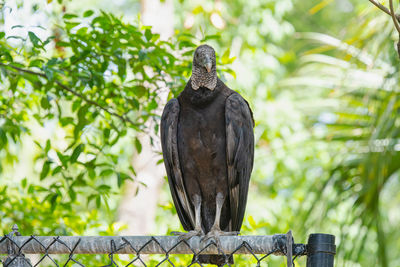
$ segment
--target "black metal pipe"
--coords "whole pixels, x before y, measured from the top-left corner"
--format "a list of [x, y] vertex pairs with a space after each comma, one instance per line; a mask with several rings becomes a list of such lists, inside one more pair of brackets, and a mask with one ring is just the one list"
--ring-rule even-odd
[[335, 235], [323, 234], [318, 233], [316, 234], [311, 234], [309, 237], [307, 247], [307, 267], [334, 267], [334, 257], [336, 253], [335, 239]]

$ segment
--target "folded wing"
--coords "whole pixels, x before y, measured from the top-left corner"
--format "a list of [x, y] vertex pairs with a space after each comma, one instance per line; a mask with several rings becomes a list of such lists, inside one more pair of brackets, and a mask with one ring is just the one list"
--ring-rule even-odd
[[168, 178], [169, 185], [177, 213], [184, 229], [187, 231], [194, 229], [195, 222], [193, 209], [185, 189], [179, 159], [177, 137], [177, 131], [180, 107], [177, 99], [171, 99], [167, 104], [164, 109], [161, 120], [161, 139], [164, 161]]
[[254, 135], [253, 131], [254, 123], [251, 110], [247, 102], [238, 94], [234, 93], [227, 98], [225, 109], [227, 157], [228, 176], [229, 194], [231, 214], [231, 221], [232, 231], [240, 231], [243, 220], [246, 204], [250, 177], [253, 165], [254, 157]]

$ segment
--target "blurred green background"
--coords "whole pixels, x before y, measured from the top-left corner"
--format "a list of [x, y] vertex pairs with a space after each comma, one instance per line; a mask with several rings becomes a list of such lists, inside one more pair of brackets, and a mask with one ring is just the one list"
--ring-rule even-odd
[[[390, 17], [365, 0], [279, 0], [184, 1], [130, 0], [107, 1], [103, 0], [38, 1], [1, 1], [0, 30], [0, 229], [2, 234], [9, 233], [13, 223], [17, 223], [23, 235], [95, 235], [140, 234], [163, 235], [180, 228], [165, 179], [157, 134], [161, 110], [167, 99], [178, 94], [191, 74], [191, 56], [194, 48], [201, 43], [211, 44], [217, 52], [220, 76], [229, 87], [241, 93], [249, 102], [254, 112], [256, 140], [255, 163], [242, 235], [263, 235], [293, 231], [295, 242], [306, 243], [308, 234], [320, 232], [335, 234], [337, 247], [336, 266], [400, 266], [400, 176], [400, 110], [399, 59], [395, 47], [398, 37]], [[284, 258], [271, 256], [265, 261], [264, 266], [285, 266]], [[249, 266], [249, 257], [236, 257], [236, 266]], [[305, 258], [296, 259], [296, 266], [305, 266]], [[178, 266], [191, 258], [176, 257]], [[101, 261], [103, 257], [87, 258], [86, 261]], [[151, 179], [149, 173], [157, 169], [157, 175]]]

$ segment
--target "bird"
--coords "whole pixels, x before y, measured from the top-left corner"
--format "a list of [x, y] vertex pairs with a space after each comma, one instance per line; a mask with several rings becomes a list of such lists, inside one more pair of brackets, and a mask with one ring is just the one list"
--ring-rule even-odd
[[[194, 236], [200, 236], [203, 242], [213, 238], [220, 247], [219, 236], [234, 235], [239, 234], [244, 216], [250, 180], [254, 159], [254, 121], [252, 111], [247, 101], [236, 91], [232, 90], [219, 79], [217, 74], [215, 50], [206, 43], [197, 47], [193, 55], [192, 74], [185, 87], [176, 98], [170, 99], [165, 106], [161, 118], [160, 132], [163, 157], [172, 198], [180, 221], [186, 232], [172, 232], [182, 239], [186, 240]], [[197, 259], [201, 263], [207, 263], [223, 266], [226, 259], [220, 255], [199, 255]], [[228, 260], [233, 264], [233, 257]]]

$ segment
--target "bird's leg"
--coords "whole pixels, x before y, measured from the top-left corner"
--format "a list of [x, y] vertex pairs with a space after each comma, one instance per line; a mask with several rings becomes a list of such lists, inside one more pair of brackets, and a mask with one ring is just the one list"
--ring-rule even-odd
[[217, 193], [216, 200], [216, 213], [214, 223], [209, 232], [203, 237], [201, 241], [203, 242], [211, 238], [213, 238], [216, 242], [218, 247], [221, 248], [221, 246], [219, 236], [226, 236], [237, 235], [240, 233], [235, 231], [231, 232], [226, 232], [221, 230], [220, 227], [220, 220], [222, 207], [225, 199], [222, 193]]
[[179, 236], [179, 240], [187, 240], [194, 236], [200, 236], [204, 235], [204, 233], [201, 226], [201, 198], [198, 194], [194, 195], [193, 200], [195, 208], [195, 229], [190, 231], [186, 233], [180, 232], [172, 232], [173, 235], [175, 235]]

